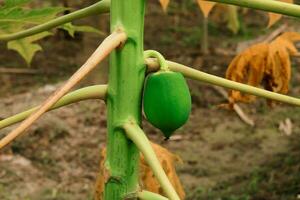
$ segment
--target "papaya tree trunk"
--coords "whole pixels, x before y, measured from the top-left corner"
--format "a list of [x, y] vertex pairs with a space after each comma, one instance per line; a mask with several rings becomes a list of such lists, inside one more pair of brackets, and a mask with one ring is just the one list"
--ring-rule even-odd
[[122, 200], [126, 194], [135, 192], [139, 189], [138, 180], [138, 174], [139, 152], [137, 148], [126, 136], [123, 130], [119, 128], [121, 124], [130, 117], [135, 119], [139, 124], [141, 121], [141, 104], [143, 84], [145, 75], [145, 67], [143, 55], [144, 10], [145, 6], [145, 0], [111, 0], [111, 31], [118, 29], [124, 30], [128, 34], [128, 39], [126, 43], [112, 53], [110, 59], [109, 78], [109, 82], [107, 99], [108, 117], [107, 158], [105, 162], [105, 166], [106, 180], [104, 196], [104, 200]]

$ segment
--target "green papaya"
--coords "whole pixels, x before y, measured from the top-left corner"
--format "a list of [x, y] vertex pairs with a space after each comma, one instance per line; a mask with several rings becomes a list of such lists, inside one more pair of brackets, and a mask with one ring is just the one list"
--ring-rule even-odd
[[181, 73], [174, 72], [170, 71], [159, 71], [149, 75], [146, 80], [144, 89], [143, 102], [144, 112], [148, 121], [157, 128], [161, 130], [164, 134], [167, 139], [171, 136], [174, 131], [184, 125], [188, 119], [191, 111], [191, 97], [188, 86], [185, 79]]

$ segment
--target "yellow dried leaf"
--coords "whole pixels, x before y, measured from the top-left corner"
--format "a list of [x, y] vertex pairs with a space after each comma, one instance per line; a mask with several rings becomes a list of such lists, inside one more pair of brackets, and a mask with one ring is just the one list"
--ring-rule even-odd
[[[272, 26], [273, 25], [282, 18], [282, 15], [281, 14], [277, 14], [275, 13], [269, 12], [269, 17], [268, 28]], [[294, 3], [294, 1], [292, 0], [277, 0], [280, 1], [288, 3]]]
[[159, 0], [160, 3], [165, 13], [167, 10], [167, 8], [169, 4], [169, 0]]
[[203, 0], [197, 0], [198, 6], [199, 4], [200, 9], [202, 12], [205, 18], [207, 18], [209, 14], [213, 8], [216, 4], [215, 2], [211, 2]]
[[[175, 165], [176, 161], [177, 162], [182, 160], [177, 156], [171, 153], [166, 149], [156, 144], [152, 143], [152, 146], [164, 170], [173, 186], [181, 199], [185, 199], [185, 193], [178, 177], [176, 172]], [[153, 173], [151, 169], [145, 161], [143, 156], [141, 157], [140, 170], [141, 184], [143, 188], [149, 191], [160, 194], [164, 195], [163, 191]]]
[[[239, 55], [235, 57], [228, 67], [226, 74], [226, 78], [234, 81], [239, 82], [258, 87], [262, 80], [267, 62], [266, 58], [268, 54], [268, 44], [264, 43], [260, 43], [262, 44], [257, 44], [252, 46], [244, 51]], [[235, 101], [250, 102], [256, 99], [253, 95], [242, 94], [238, 91], [231, 90], [229, 94], [230, 103], [234, 103]]]
[[[286, 94], [289, 89], [289, 84], [291, 77], [291, 64], [290, 55], [298, 53], [298, 51], [293, 42], [300, 41], [300, 34], [295, 32], [286, 32], [278, 37], [270, 43], [262, 43], [254, 45], [244, 51], [240, 54], [236, 56], [230, 64], [226, 72], [226, 78], [235, 81], [258, 87], [263, 87], [268, 90], [279, 93]], [[238, 101], [247, 102], [254, 101], [255, 97], [246, 94], [242, 95], [239, 91], [229, 91], [229, 102], [232, 104]]]
[[272, 91], [284, 94], [287, 94], [289, 89], [289, 84], [291, 77], [291, 64], [290, 55], [298, 53], [298, 51], [293, 43], [293, 42], [300, 41], [300, 34], [295, 32], [286, 32], [277, 38], [269, 44], [268, 64], [266, 69], [265, 76], [269, 78], [266, 79], [267, 83], [266, 88]]
[[[179, 157], [171, 153], [166, 149], [156, 144], [152, 143], [151, 144], [160, 162], [170, 181], [179, 195], [180, 199], [185, 199], [185, 193], [176, 172], [175, 167], [175, 163], [182, 161]], [[145, 161], [144, 157], [141, 154], [140, 159], [140, 184], [141, 188], [152, 192], [164, 195], [163, 191], [153, 173], [151, 169]], [[96, 200], [102, 200], [105, 182], [109, 179], [109, 174], [104, 165], [104, 162], [106, 158], [106, 149], [102, 149], [101, 154], [100, 171], [97, 178], [96, 187]]]

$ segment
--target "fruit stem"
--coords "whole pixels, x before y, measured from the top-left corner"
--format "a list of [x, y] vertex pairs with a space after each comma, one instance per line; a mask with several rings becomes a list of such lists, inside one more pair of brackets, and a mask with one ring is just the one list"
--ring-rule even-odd
[[[100, 99], [105, 100], [107, 91], [107, 85], [94, 85], [96, 86], [91, 86], [79, 89], [68, 94], [63, 97], [55, 104], [51, 107], [48, 111], [56, 109], [73, 103], [85, 100], [92, 99]], [[2, 129], [19, 122], [24, 120], [39, 108], [39, 106], [38, 106], [17, 114], [7, 118], [0, 121], [0, 129]]]
[[128, 120], [125, 124], [122, 125], [128, 138], [131, 139], [141, 152], [143, 154], [146, 161], [152, 170], [167, 197], [171, 200], [180, 200], [180, 199], [174, 188], [169, 180], [160, 163], [147, 137], [144, 132], [139, 126], [139, 125], [132, 120]]
[[167, 64], [165, 59], [162, 54], [157, 51], [153, 50], [148, 50], [144, 51], [144, 57], [145, 59], [153, 57], [151, 58], [157, 58], [160, 68], [159, 70], [168, 71], [169, 71], [169, 68]]

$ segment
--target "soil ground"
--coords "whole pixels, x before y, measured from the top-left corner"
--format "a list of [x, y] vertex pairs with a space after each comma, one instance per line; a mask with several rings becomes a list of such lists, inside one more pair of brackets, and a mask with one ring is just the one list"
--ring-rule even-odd
[[[219, 104], [227, 102], [214, 88], [206, 84], [189, 81], [193, 102], [193, 109], [189, 122], [176, 132], [176, 140], [164, 141], [161, 133], [144, 120], [145, 131], [152, 141], [160, 144], [181, 157], [184, 162], [176, 167], [187, 194], [187, 200], [295, 200], [300, 193], [300, 123], [297, 119], [300, 112], [300, 108], [280, 104], [272, 108], [268, 107], [265, 100], [259, 99], [256, 103], [249, 105], [241, 105], [247, 115], [255, 120], [255, 127], [251, 127], [240, 120], [234, 112], [218, 108]], [[90, 100], [65, 107], [47, 114], [26, 133], [0, 155], [0, 200], [36, 200], [93, 199], [93, 189], [97, 173], [99, 169], [100, 149], [105, 145], [106, 133], [106, 118], [105, 103], [95, 100]], [[272, 32], [279, 24], [269, 30], [265, 29], [267, 19], [264, 13], [258, 12], [247, 14], [255, 17], [243, 16], [242, 29], [238, 35], [234, 35], [227, 30], [225, 24], [212, 21], [209, 25], [210, 55], [202, 55], [200, 49], [202, 16], [194, 2], [181, 3], [177, 1], [172, 2], [168, 15], [164, 14], [156, 1], [152, 0], [148, 3], [145, 33], [145, 49], [156, 49], [161, 51], [167, 58], [219, 76], [223, 76], [237, 46], [241, 43]], [[31, 75], [1, 74], [0, 79], [1, 84], [0, 117], [5, 118], [40, 103], [80, 66], [103, 39], [91, 34], [80, 34], [74, 39], [66, 38], [62, 32], [58, 32], [55, 36], [41, 41], [44, 50], [34, 58], [31, 68], [39, 70], [41, 74]], [[27, 67], [16, 53], [5, 49], [5, 44], [0, 44], [0, 67]], [[107, 63], [105, 63], [79, 85], [83, 86], [107, 82]], [[300, 77], [297, 67], [299, 63], [298, 59], [293, 59], [293, 73], [289, 95], [298, 96], [300, 89], [299, 85]], [[108, 16], [104, 16], [100, 21], [96, 16], [79, 22], [100, 27], [103, 31], [108, 32]], [[279, 130], [279, 124], [287, 119], [292, 121], [292, 134], [288, 136]], [[286, 23], [291, 27], [297, 28], [296, 20], [290, 19], [281, 22]], [[16, 126], [12, 126], [0, 132], [1, 137]], [[83, 4], [73, 5], [83, 7]]]

